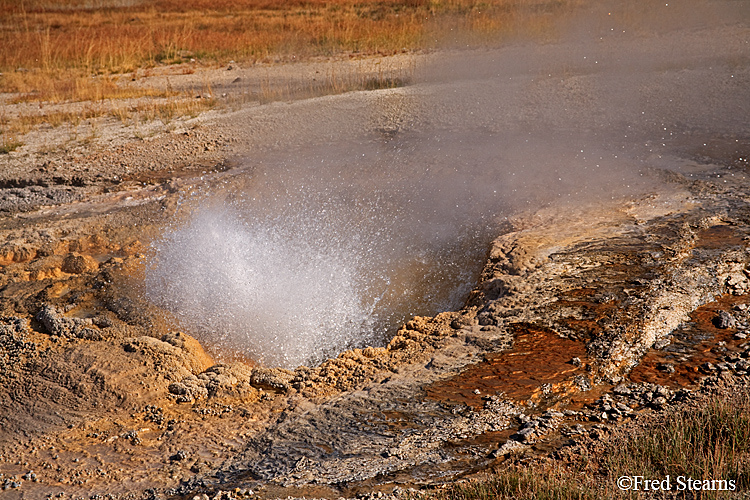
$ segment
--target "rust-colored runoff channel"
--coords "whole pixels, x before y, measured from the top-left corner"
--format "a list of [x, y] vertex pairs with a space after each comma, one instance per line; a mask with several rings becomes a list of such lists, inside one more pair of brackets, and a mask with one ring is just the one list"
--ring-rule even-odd
[[[428, 398], [440, 401], [466, 404], [477, 409], [482, 408], [486, 396], [502, 394], [515, 401], [524, 402], [530, 400], [537, 402], [548, 395], [562, 396], [574, 390], [574, 376], [584, 373], [587, 362], [585, 343], [561, 337], [554, 331], [533, 325], [519, 324], [513, 326], [514, 334], [514, 346], [509, 350], [487, 356], [483, 361], [472, 366], [453, 378], [435, 383], [425, 388]], [[574, 362], [574, 358], [578, 358], [582, 363]]]

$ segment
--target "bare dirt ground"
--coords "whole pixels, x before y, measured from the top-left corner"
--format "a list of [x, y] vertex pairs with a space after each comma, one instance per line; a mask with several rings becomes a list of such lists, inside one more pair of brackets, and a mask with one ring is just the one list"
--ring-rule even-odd
[[[0, 483], [4, 498], [69, 498], [238, 497], [350, 497], [455, 480], [492, 467], [511, 454], [541, 455], [605, 435], [605, 429], [684, 401], [708, 377], [747, 381], [750, 325], [750, 182], [747, 178], [750, 153], [750, 28], [741, 18], [716, 26], [696, 26], [634, 36], [614, 35], [591, 44], [575, 39], [547, 45], [364, 60], [199, 71], [186, 75], [167, 69], [149, 79], [226, 100], [228, 104], [190, 118], [127, 124], [109, 117], [34, 131], [23, 138], [24, 146], [0, 158]], [[178, 331], [173, 315], [144, 299], [142, 284], [152, 241], [184, 214], [179, 208], [190, 196], [241, 181], [264, 159], [310, 148], [340, 148], [349, 141], [379, 144], [468, 130], [509, 141], [498, 163], [528, 158], [516, 179], [498, 169], [509, 205], [480, 277], [464, 308], [408, 321], [384, 346], [351, 349], [316, 366], [289, 370], [259, 366], [239, 356], [222, 360], [193, 334]], [[610, 159], [605, 173], [565, 167], [557, 148], [581, 140]], [[318, 77], [328, 82], [391, 78], [407, 86], [316, 97]], [[568, 184], [556, 186], [548, 172], [557, 157], [560, 183], [570, 173]], [[517, 144], [530, 138], [549, 152]], [[547, 159], [535, 167], [529, 159], [532, 151]], [[6, 100], [6, 114], [20, 111]]]

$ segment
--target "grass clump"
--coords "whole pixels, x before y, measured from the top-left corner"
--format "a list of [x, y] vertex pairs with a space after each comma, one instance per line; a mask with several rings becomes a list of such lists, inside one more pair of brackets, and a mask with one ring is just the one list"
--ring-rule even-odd
[[[702, 481], [733, 481], [735, 494], [750, 489], [750, 399], [747, 393], [742, 393], [731, 398], [723, 397], [714, 397], [704, 402], [701, 406], [672, 412], [665, 414], [663, 420], [651, 425], [611, 450], [605, 464], [611, 478], [615, 479], [621, 475], [640, 476], [647, 478], [662, 479], [669, 475], [673, 489], [677, 489], [677, 477]], [[732, 491], [720, 491], [721, 484], [714, 484], [715, 490], [701, 492], [701, 498], [720, 498], [729, 496]]]
[[[750, 490], [750, 397], [745, 389], [727, 394], [709, 396], [693, 406], [684, 406], [653, 415], [651, 420], [642, 424], [632, 424], [609, 441], [583, 451], [574, 458], [563, 461], [526, 466], [514, 465], [496, 471], [485, 479], [454, 483], [435, 489], [407, 495], [410, 500], [436, 499], [441, 500], [602, 500], [616, 498], [683, 498], [708, 499], [737, 498]], [[616, 485], [620, 476], [641, 476], [646, 479], [663, 481], [669, 475], [671, 491], [620, 490]], [[690, 490], [679, 488], [678, 477], [687, 485], [687, 480], [713, 482], [713, 489]]]
[[7, 154], [23, 146], [22, 142], [14, 140], [3, 140], [0, 144], [0, 154]]
[[564, 468], [554, 468], [542, 469], [538, 467], [531, 468], [513, 467], [507, 470], [499, 472], [488, 479], [451, 484], [444, 488], [411, 496], [409, 500], [424, 500], [428, 499], [443, 500], [501, 500], [505, 499], [522, 500], [596, 500], [603, 498], [596, 489], [585, 485], [583, 480], [570, 475]]

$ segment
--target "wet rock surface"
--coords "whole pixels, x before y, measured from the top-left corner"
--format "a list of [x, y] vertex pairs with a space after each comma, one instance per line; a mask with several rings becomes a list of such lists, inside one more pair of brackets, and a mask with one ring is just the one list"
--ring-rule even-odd
[[19, 237], [4, 266], [3, 315], [0, 331], [3, 369], [3, 488], [33, 496], [37, 492], [72, 495], [103, 490], [122, 497], [155, 488], [164, 496], [242, 498], [251, 494], [272, 497], [291, 494], [350, 495], [372, 487], [425, 484], [449, 479], [457, 471], [468, 473], [517, 455], [546, 453], [564, 439], [586, 442], [607, 437], [609, 427], [687, 400], [704, 378], [747, 376], [748, 285], [746, 244], [750, 229], [744, 182], [714, 184], [709, 178], [723, 167], [713, 166], [703, 179], [681, 179], [676, 188], [626, 204], [599, 205], [565, 214], [545, 209], [513, 221], [518, 228], [496, 239], [479, 283], [464, 310], [409, 320], [385, 346], [350, 350], [317, 366], [285, 370], [252, 366], [242, 361], [216, 363], [191, 336], [171, 329], [155, 308], [116, 287], [141, 266], [140, 245], [114, 235], [104, 241], [76, 232], [51, 243], [44, 227], [31, 237]]

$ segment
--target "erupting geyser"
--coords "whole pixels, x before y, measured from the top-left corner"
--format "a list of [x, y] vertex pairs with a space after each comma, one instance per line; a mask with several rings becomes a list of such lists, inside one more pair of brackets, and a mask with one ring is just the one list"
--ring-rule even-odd
[[[701, 37], [675, 37], [653, 44], [630, 37], [629, 14], [605, 8], [599, 22], [574, 25], [572, 38], [555, 45], [517, 45], [498, 50], [452, 54], [425, 74], [429, 83], [408, 88], [327, 98], [276, 106], [267, 115], [247, 116], [252, 156], [239, 162], [243, 166], [212, 180], [205, 194], [183, 205], [187, 208], [153, 245], [146, 278], [147, 297], [170, 312], [206, 345], [242, 353], [262, 363], [287, 367], [317, 363], [348, 348], [385, 344], [390, 333], [412, 315], [432, 315], [443, 310], [460, 308], [484, 263], [490, 240], [501, 233], [505, 217], [518, 210], [539, 208], [554, 201], [588, 202], [595, 198], [610, 199], [646, 189], [660, 180], [643, 176], [650, 169], [681, 168], [715, 136], [743, 128], [748, 114], [747, 73], [739, 71], [732, 61], [746, 59], [747, 45], [743, 34], [732, 47], [722, 47]], [[727, 57], [720, 66], [715, 55], [720, 48]], [[671, 68], [686, 68], [671, 76]]]
[[462, 177], [467, 173], [437, 160], [414, 163], [415, 149], [378, 141], [354, 146], [328, 145], [289, 161], [272, 159], [239, 173], [189, 205], [186, 221], [168, 229], [152, 246], [153, 259], [146, 276], [147, 295], [152, 301], [173, 312], [183, 325], [209, 345], [238, 352], [267, 365], [289, 367], [318, 362], [351, 347], [384, 344], [388, 334], [409, 316], [460, 307], [481, 268], [488, 241], [496, 226], [486, 207], [476, 207], [483, 190]]
[[538, 146], [544, 137], [473, 130], [433, 132], [428, 136], [372, 137], [368, 140], [336, 143], [244, 161], [248, 166], [186, 203], [187, 213], [152, 244], [152, 264], [147, 268], [146, 285], [148, 298], [171, 312], [207, 345], [237, 352], [267, 365], [287, 367], [317, 363], [348, 348], [385, 344], [390, 334], [413, 315], [429, 315], [461, 308], [483, 265], [490, 240], [497, 235], [511, 207], [525, 206], [585, 192], [593, 182], [599, 193], [605, 184], [623, 185], [623, 173], [602, 166], [610, 160], [599, 155], [583, 158], [576, 143], [564, 146], [546, 142], [542, 153]]
[[368, 287], [360, 273], [361, 258], [340, 235], [332, 234], [323, 227], [316, 227], [314, 218], [300, 224], [276, 227], [273, 221], [249, 222], [226, 206], [222, 212], [215, 209], [203, 209], [186, 225], [167, 234], [157, 247], [157, 265], [148, 277], [149, 288], [165, 307], [176, 312], [183, 321], [228, 348], [243, 352], [264, 363], [289, 367], [334, 354], [343, 347], [361, 342], [373, 342], [372, 313], [378, 299], [362, 294]]

